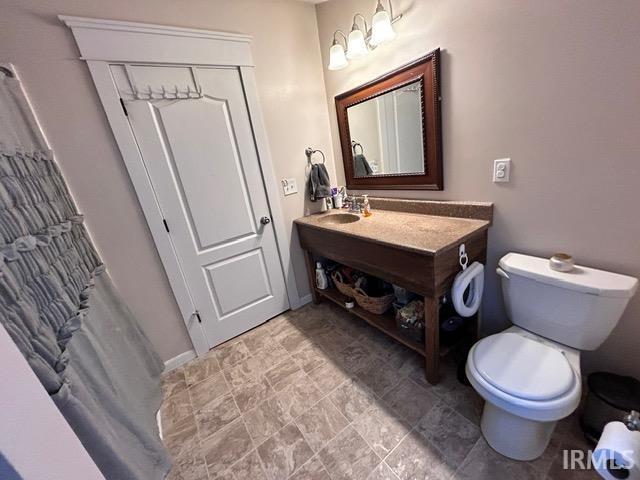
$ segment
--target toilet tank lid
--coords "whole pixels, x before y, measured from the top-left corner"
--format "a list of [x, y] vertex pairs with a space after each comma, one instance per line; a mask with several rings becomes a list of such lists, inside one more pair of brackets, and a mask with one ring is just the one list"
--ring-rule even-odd
[[549, 259], [515, 253], [509, 253], [500, 259], [499, 265], [505, 272], [529, 278], [544, 283], [584, 293], [610, 297], [629, 298], [633, 296], [637, 288], [638, 280], [633, 277], [582, 266], [577, 266], [570, 272], [561, 272], [553, 270], [549, 267]]

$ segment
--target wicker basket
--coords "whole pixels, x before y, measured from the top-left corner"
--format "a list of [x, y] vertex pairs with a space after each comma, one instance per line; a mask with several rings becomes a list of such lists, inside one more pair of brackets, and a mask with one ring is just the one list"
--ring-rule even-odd
[[352, 288], [352, 294], [359, 306], [368, 311], [375, 314], [382, 314], [386, 312], [392, 304], [395, 299], [395, 295], [392, 293], [379, 297], [374, 297], [368, 296], [361, 288]]
[[335, 286], [339, 292], [348, 297], [352, 298], [354, 297], [353, 284], [349, 284], [345, 282], [342, 274], [339, 270], [335, 270], [331, 276]]

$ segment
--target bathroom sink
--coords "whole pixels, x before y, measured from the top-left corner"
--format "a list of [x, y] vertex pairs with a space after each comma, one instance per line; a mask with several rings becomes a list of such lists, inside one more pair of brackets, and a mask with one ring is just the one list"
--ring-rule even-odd
[[331, 214], [319, 219], [319, 223], [330, 224], [344, 224], [353, 223], [360, 220], [360, 218], [358, 215], [349, 213], [341, 213], [339, 214]]

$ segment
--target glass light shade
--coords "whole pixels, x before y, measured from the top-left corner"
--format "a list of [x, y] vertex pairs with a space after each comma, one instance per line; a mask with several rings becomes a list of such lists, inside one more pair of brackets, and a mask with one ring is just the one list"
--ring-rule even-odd
[[353, 29], [350, 33], [348, 37], [348, 46], [346, 56], [349, 60], [360, 58], [366, 56], [368, 52], [363, 32], [359, 29]]
[[385, 10], [378, 10], [372, 18], [372, 33], [370, 43], [372, 46], [376, 46], [393, 39], [396, 35], [392, 27], [389, 13]]
[[329, 70], [339, 70], [346, 67], [348, 63], [343, 46], [338, 43], [336, 43], [330, 47], [330, 59], [328, 67]]

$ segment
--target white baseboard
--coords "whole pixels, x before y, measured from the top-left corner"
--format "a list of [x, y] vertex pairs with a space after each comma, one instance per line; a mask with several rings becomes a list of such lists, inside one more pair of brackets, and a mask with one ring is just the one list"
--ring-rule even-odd
[[307, 295], [298, 298], [297, 302], [295, 304], [291, 304], [290, 307], [292, 310], [296, 310], [302, 307], [307, 304], [312, 302], [312, 298], [313, 298], [311, 294], [307, 294]]
[[195, 350], [189, 350], [178, 355], [164, 362], [165, 367], [164, 370], [166, 372], [173, 370], [192, 360], [197, 356]]

